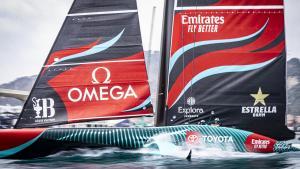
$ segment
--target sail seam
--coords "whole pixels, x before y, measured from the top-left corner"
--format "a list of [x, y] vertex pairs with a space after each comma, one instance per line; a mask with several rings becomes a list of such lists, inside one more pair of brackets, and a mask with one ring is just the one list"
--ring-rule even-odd
[[50, 65], [46, 65], [42, 67], [50, 67], [65, 66], [81, 65], [95, 64], [102, 63], [116, 63], [131, 62], [143, 62], [146, 60], [144, 59], [132, 59], [130, 60], [123, 60], [107, 61], [91, 62], [86, 62], [76, 63], [62, 64]]
[[91, 120], [89, 119], [93, 120], [102, 119], [114, 118], [129, 117], [134, 117], [147, 116], [151, 116], [152, 114], [150, 113], [148, 114], [143, 114], [131, 115], [127, 115], [113, 116], [108, 116], [98, 117], [86, 118], [74, 119], [70, 119], [70, 121], [76, 121], [87, 120]]
[[99, 15], [114, 14], [129, 13], [134, 13], [139, 11], [137, 10], [121, 10], [119, 11], [112, 11], [98, 12], [82, 13], [76, 13], [66, 15], [68, 16], [79, 16], [94, 15]]
[[284, 9], [284, 6], [282, 5], [260, 5], [252, 6], [248, 5], [250, 6], [201, 6], [203, 7], [196, 6], [180, 7], [176, 7], [175, 9], [176, 11], [187, 10], [224, 10], [222, 9], [226, 10], [243, 9]]

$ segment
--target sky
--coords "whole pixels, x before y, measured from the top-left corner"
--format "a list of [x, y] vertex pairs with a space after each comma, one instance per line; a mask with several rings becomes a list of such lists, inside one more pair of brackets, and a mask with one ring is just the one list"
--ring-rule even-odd
[[[0, 84], [12, 81], [18, 77], [38, 74], [46, 58], [62, 24], [73, 0], [1, 0], [0, 11], [0, 49], [1, 53], [0, 66]], [[144, 49], [147, 50], [151, 46], [151, 50], [160, 50], [161, 29], [163, 14], [163, 0], [138, 0], [138, 5]], [[300, 37], [300, 14], [299, 10], [300, 4], [300, 0], [285, 0], [285, 9], [287, 44], [288, 58], [296, 57], [300, 58], [300, 41], [298, 40]], [[153, 40], [150, 46], [149, 41], [153, 7], [156, 6], [154, 21]]]

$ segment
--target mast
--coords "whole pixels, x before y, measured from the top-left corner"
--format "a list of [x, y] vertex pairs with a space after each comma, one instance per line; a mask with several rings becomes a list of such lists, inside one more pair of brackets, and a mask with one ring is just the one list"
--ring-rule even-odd
[[166, 124], [166, 103], [167, 79], [166, 72], [168, 72], [168, 64], [167, 66], [168, 61], [168, 57], [166, 57], [170, 55], [171, 40], [172, 32], [172, 28], [174, 7], [175, 3], [174, 0], [165, 0], [164, 3], [164, 13], [162, 31], [163, 29], [161, 44], [161, 49], [160, 56], [161, 54], [160, 67], [159, 81], [158, 92], [158, 101], [156, 113], [156, 123], [155, 121], [156, 126], [165, 126]]

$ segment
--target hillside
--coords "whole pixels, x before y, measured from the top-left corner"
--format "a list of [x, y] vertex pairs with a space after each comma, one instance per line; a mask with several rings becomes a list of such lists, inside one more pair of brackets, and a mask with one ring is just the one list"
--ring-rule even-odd
[[[26, 77], [21, 77], [11, 82], [0, 85], [0, 88], [11, 89], [19, 90], [30, 91], [35, 81], [36, 77], [37, 76], [24, 76]], [[22, 102], [16, 99], [12, 98], [8, 98], [0, 97], [0, 105], [6, 105], [8, 104], [12, 106], [19, 106], [23, 104]]]
[[290, 60], [289, 59], [287, 66], [287, 86], [288, 104], [288, 113], [291, 114], [296, 115], [300, 115], [300, 60], [295, 58], [294, 58]]

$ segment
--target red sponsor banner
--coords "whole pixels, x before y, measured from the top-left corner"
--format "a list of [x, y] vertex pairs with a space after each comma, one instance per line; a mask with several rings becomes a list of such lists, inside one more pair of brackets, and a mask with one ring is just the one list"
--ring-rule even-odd
[[90, 64], [85, 64], [73, 67], [51, 79], [48, 83], [59, 95], [66, 108], [67, 112], [68, 121], [71, 122], [99, 119], [108, 119], [129, 117], [133, 117], [143, 115], [152, 114], [152, 110], [145, 107], [142, 107], [134, 111], [130, 111], [131, 109], [140, 105], [150, 96], [150, 92], [145, 67], [144, 60], [129, 60], [125, 62], [117, 61], [109, 61]]
[[249, 152], [266, 153], [273, 153], [274, 151], [274, 146], [276, 142], [276, 140], [270, 138], [257, 134], [252, 134], [246, 139], [245, 144], [246, 150]]

